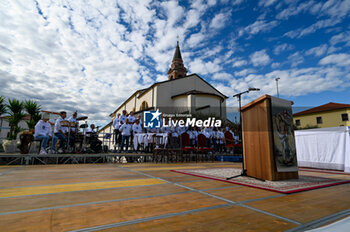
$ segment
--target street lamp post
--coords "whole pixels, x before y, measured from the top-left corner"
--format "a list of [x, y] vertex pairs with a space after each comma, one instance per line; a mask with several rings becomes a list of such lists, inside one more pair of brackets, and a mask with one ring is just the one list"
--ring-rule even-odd
[[278, 85], [278, 81], [281, 79], [278, 77], [276, 78], [275, 78], [277, 90], [277, 96], [279, 99], [279, 92]]
[[[239, 110], [240, 114], [239, 123], [241, 126], [241, 130], [242, 128], [242, 121], [241, 104], [241, 95], [246, 94], [244, 93], [249, 93], [251, 91], [260, 91], [260, 89], [258, 88], [249, 88], [249, 89], [243, 92], [233, 95], [233, 97], [237, 97], [239, 104]], [[242, 171], [240, 175], [233, 176], [225, 179], [227, 179], [227, 180], [241, 176], [247, 176], [247, 173], [245, 168], [244, 157], [244, 147], [243, 132], [242, 134]]]

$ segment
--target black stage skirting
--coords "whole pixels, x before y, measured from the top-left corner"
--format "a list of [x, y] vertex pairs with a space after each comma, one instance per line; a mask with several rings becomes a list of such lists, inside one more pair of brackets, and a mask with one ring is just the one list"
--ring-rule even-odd
[[128, 162], [152, 162], [153, 154], [149, 153], [107, 153], [85, 154], [48, 154], [44, 155], [34, 154], [29, 154], [7, 153], [0, 153], [0, 165], [36, 165], [59, 164], [70, 164], [93, 163], [108, 163], [114, 162], [114, 157], [120, 157], [124, 156]]

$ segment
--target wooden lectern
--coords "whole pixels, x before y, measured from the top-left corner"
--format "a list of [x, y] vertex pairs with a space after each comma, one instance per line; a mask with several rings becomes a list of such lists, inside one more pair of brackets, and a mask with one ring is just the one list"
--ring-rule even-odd
[[266, 180], [298, 179], [298, 171], [296, 157], [291, 104], [292, 106], [293, 102], [267, 95], [265, 95], [249, 103], [241, 108], [244, 154], [245, 169], [247, 170], [247, 175], [253, 177]]

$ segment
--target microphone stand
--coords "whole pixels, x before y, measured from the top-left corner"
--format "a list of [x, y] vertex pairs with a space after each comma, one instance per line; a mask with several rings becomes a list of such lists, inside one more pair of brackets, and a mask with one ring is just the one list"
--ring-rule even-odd
[[247, 174], [247, 170], [245, 169], [244, 154], [244, 141], [242, 125], [242, 121], [241, 104], [241, 95], [247, 93], [251, 91], [258, 91], [261, 89], [253, 88], [249, 88], [248, 90], [237, 94], [233, 95], [233, 97], [237, 97], [239, 102], [239, 110], [240, 114], [239, 123], [241, 127], [242, 137], [242, 169], [241, 174], [226, 178], [226, 180], [228, 180], [243, 176], [244, 176], [256, 179], [261, 181], [265, 181], [265, 180], [258, 178], [250, 176]]

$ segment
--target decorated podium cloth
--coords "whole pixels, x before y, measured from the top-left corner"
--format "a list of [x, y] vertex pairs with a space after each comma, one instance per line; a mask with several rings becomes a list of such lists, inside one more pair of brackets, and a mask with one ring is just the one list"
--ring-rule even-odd
[[302, 167], [306, 167], [326, 169], [332, 169], [345, 171], [350, 173], [350, 127], [342, 127], [322, 128], [318, 129], [300, 130], [296, 130], [295, 133], [296, 146], [297, 154], [298, 166]]

